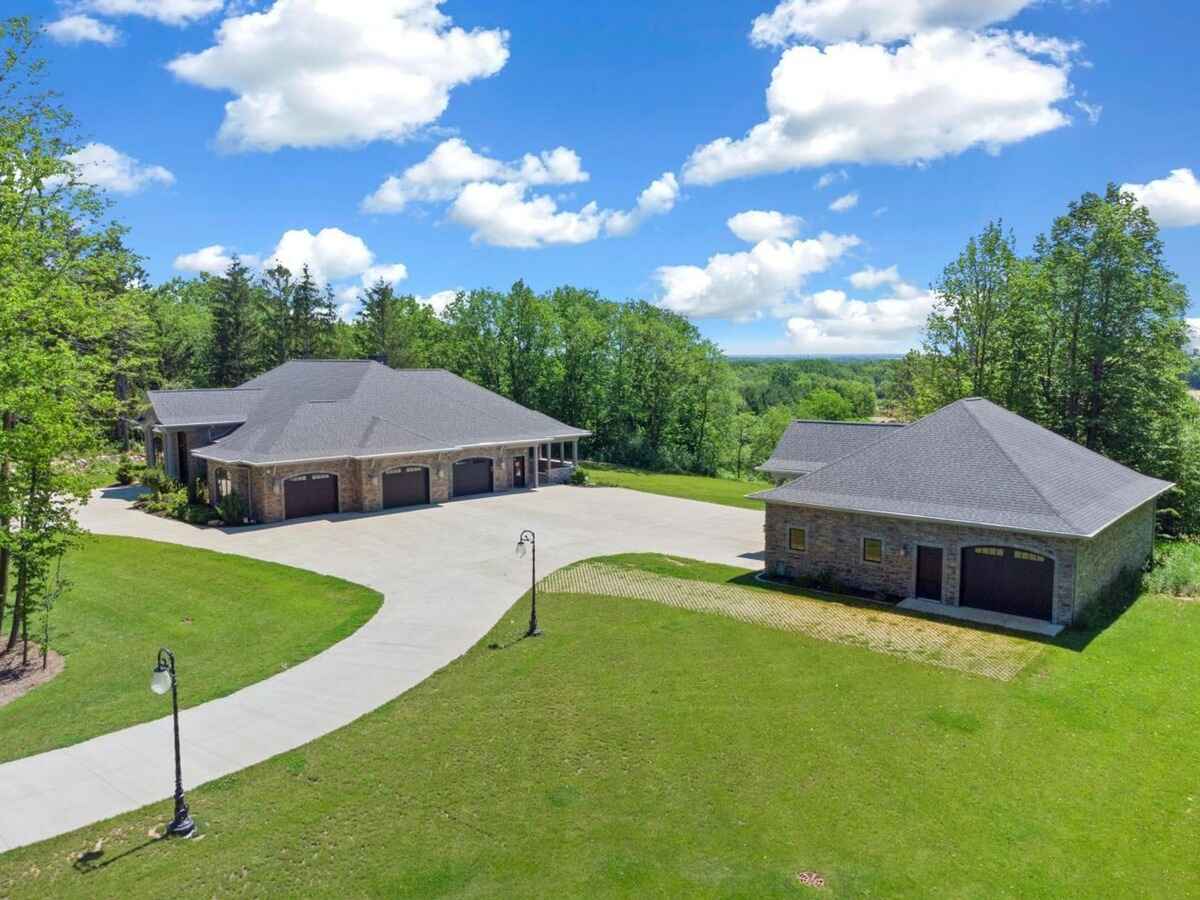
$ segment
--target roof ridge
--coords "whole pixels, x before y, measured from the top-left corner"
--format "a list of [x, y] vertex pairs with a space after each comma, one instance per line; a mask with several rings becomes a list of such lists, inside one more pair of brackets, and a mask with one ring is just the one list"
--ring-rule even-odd
[[231, 388], [200, 388], [178, 389], [150, 389], [146, 392], [159, 394], [168, 393], [209, 393], [239, 391], [255, 392], [265, 390], [262, 388], [256, 387], [250, 388], [239, 386]]
[[792, 424], [826, 424], [852, 426], [883, 427], [905, 427], [911, 423], [895, 422], [873, 422], [815, 419], [803, 419], [797, 418], [792, 420]]
[[[1064, 524], [1077, 531], [1082, 529], [1073, 521], [1054, 503], [1045, 494], [1030, 475], [1011, 455], [990, 430], [979, 418], [975, 413], [973, 407], [967, 400], [977, 402], [981, 400], [1002, 410], [1009, 415], [1017, 415], [985, 398], [962, 398], [955, 404], [961, 404], [966, 411], [1001, 454], [1017, 471], [1024, 478], [1026, 483], [1042, 500]], [[1016, 416], [1024, 421], [1023, 417]], [[1035, 427], [1041, 427], [1035, 423]]]

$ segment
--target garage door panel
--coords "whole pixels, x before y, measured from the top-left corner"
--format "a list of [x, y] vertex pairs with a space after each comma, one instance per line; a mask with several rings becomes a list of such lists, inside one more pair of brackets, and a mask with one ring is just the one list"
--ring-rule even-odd
[[396, 471], [383, 473], [383, 508], [387, 509], [429, 504], [429, 470], [425, 467], [409, 467]]
[[960, 605], [1038, 619], [1051, 620], [1053, 608], [1054, 560], [1045, 556], [1016, 548], [999, 546], [975, 546], [962, 549]]
[[457, 461], [453, 467], [453, 497], [459, 497], [493, 492], [493, 461], [484, 457]]
[[323, 473], [312, 473], [287, 479], [284, 488], [285, 510], [285, 519], [291, 519], [338, 512], [338, 480], [335, 475]]

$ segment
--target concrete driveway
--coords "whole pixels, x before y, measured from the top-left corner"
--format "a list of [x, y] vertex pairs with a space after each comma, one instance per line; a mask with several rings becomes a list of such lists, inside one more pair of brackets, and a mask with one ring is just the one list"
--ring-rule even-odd
[[[369, 515], [350, 514], [237, 530], [196, 528], [131, 510], [129, 490], [100, 491], [80, 514], [81, 523], [92, 532], [140, 537], [248, 556], [337, 576], [378, 589], [386, 599], [378, 614], [354, 634], [302, 664], [231, 695], [188, 710], [181, 715], [185, 787], [190, 788], [254, 764], [331, 732], [398, 696], [472, 647], [529, 586], [529, 560], [514, 557], [517, 534], [526, 527], [537, 532], [539, 576], [586, 557], [629, 551], [656, 551], [753, 568], [761, 565], [763, 514], [759, 512], [617, 489], [561, 486], [465, 499], [435, 506]], [[172, 796], [174, 790], [169, 717], [60, 749], [0, 765], [0, 851], [48, 838]], [[187, 659], [180, 660], [180, 690], [187, 691]], [[553, 620], [541, 622], [552, 640]]]

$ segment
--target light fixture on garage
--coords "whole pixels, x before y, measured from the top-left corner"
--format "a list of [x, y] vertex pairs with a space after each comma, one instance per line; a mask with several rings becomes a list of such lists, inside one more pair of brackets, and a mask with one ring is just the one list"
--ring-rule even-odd
[[529, 625], [525, 636], [530, 637], [540, 636], [542, 632], [538, 625], [536, 605], [536, 537], [533, 531], [526, 529], [521, 532], [516, 548], [517, 558], [523, 558], [527, 551], [527, 544], [531, 554], [531, 611]]

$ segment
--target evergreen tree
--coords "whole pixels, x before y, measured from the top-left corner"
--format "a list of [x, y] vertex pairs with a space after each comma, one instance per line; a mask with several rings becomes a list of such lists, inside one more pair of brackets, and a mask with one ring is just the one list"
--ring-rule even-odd
[[264, 368], [272, 368], [286, 362], [292, 351], [292, 311], [295, 287], [290, 270], [279, 263], [263, 273], [261, 280], [263, 309], [262, 314], [262, 344], [260, 353]]
[[248, 268], [235, 256], [223, 276], [218, 280], [212, 302], [212, 342], [210, 352], [210, 381], [212, 387], [231, 387], [240, 384], [256, 374], [259, 369], [257, 362], [259, 347], [259, 311]]
[[330, 286], [322, 289], [306, 264], [302, 269], [301, 277], [294, 285], [291, 296], [290, 335], [289, 344], [291, 358], [318, 358], [331, 352], [333, 341], [335, 324], [337, 320], [335, 299]]

